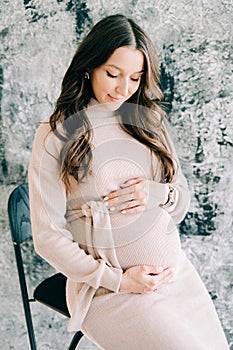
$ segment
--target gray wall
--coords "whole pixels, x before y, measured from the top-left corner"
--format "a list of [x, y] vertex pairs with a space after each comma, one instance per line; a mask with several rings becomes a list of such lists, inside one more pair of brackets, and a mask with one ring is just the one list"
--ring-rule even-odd
[[[192, 195], [191, 209], [180, 227], [184, 248], [200, 272], [214, 300], [228, 338], [233, 327], [233, 303], [230, 299], [230, 289], [232, 285], [232, 259], [230, 255], [232, 251], [233, 183], [232, 175], [233, 167], [233, 54], [232, 46], [233, 16], [233, 0], [153, 0], [111, 1], [91, 0], [87, 1], [61, 0], [44, 1], [40, 0], [1, 0], [1, 11], [3, 15], [1, 20], [0, 105], [0, 184], [4, 197], [1, 213], [3, 234], [1, 240], [2, 248], [2, 267], [10, 270], [14, 266], [12, 251], [7, 247], [9, 231], [6, 215], [6, 199], [11, 189], [16, 185], [25, 181], [32, 143], [37, 122], [46, 118], [51, 114], [56, 99], [59, 93], [61, 80], [82, 35], [97, 21], [105, 15], [123, 13], [135, 19], [149, 34], [157, 47], [161, 65], [162, 81], [169, 110], [169, 119], [174, 128], [177, 147], [183, 169], [188, 179]], [[13, 281], [10, 289], [14, 296], [17, 281]], [[7, 297], [8, 289], [4, 288], [3, 298]], [[8, 279], [3, 277], [2, 281], [7, 283]]]

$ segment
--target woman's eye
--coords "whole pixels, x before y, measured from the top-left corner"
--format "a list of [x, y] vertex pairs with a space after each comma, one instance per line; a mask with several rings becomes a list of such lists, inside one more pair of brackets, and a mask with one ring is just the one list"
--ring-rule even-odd
[[[111, 78], [118, 78], [118, 75], [114, 75], [112, 74], [108, 71], [106, 71], [107, 76]], [[136, 78], [131, 77], [133, 78], [130, 79], [134, 82], [138, 82], [140, 79], [140, 77]]]
[[117, 78], [117, 75], [114, 75], [107, 71], [106, 72], [108, 77], [115, 78]]
[[140, 78], [131, 78], [132, 81], [137, 82], [138, 82]]

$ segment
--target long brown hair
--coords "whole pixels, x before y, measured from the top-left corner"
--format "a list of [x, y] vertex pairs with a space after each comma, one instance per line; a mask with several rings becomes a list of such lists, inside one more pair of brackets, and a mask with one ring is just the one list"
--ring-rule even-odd
[[92, 128], [84, 110], [93, 96], [91, 80], [84, 77], [86, 73], [91, 74], [94, 69], [104, 64], [117, 48], [124, 46], [129, 46], [141, 51], [144, 56], [144, 70], [138, 90], [117, 110], [121, 116], [121, 126], [124, 130], [149, 148], [156, 156], [161, 166], [163, 177], [160, 181], [171, 182], [175, 174], [176, 168], [167, 139], [166, 131], [162, 126], [162, 120], [166, 115], [160, 104], [163, 98], [162, 92], [159, 86], [159, 70], [156, 52], [153, 43], [145, 33], [133, 20], [121, 15], [111, 15], [98, 22], [80, 44], [62, 81], [61, 93], [57, 101], [55, 110], [49, 120], [52, 131], [59, 135], [58, 124], [62, 123], [67, 135], [60, 157], [61, 167], [61, 175], [67, 189], [69, 189], [69, 175], [71, 175], [78, 181], [82, 180], [87, 174], [91, 167], [92, 153], [91, 148]]

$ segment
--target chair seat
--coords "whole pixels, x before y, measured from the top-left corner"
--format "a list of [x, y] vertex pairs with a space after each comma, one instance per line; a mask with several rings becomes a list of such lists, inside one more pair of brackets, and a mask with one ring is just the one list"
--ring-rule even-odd
[[70, 315], [67, 307], [65, 293], [66, 286], [66, 282], [67, 278], [62, 274], [58, 273], [46, 279], [38, 285], [34, 291], [34, 299], [44, 304], [54, 310], [59, 312], [67, 317], [70, 317]]

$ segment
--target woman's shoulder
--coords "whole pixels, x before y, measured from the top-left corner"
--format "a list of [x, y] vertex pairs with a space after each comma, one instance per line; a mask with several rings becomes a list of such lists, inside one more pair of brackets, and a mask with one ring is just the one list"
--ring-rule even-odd
[[44, 121], [40, 123], [36, 131], [33, 144], [33, 148], [37, 150], [37, 152], [42, 151], [42, 152], [46, 150], [53, 154], [55, 154], [59, 153], [61, 149], [63, 144], [62, 140], [59, 136], [59, 132], [57, 130], [53, 131], [50, 125], [49, 121]]
[[49, 122], [49, 121], [38, 122], [38, 126], [35, 133], [33, 145], [35, 148], [35, 144], [37, 148], [41, 146], [42, 148], [45, 143], [47, 138], [51, 133], [51, 128]]
[[44, 120], [46, 121], [42, 121], [37, 123], [38, 125], [37, 130], [36, 128], [35, 138], [41, 138], [49, 133], [50, 133], [51, 129], [49, 122], [49, 120]]

